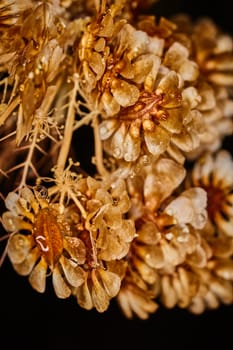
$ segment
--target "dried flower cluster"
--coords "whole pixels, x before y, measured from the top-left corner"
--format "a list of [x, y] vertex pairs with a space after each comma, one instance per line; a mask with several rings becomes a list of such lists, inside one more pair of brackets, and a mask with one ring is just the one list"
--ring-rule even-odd
[[[178, 15], [169, 19], [141, 13], [156, 1], [100, 0], [44, 0], [10, 1], [0, 0], [0, 177], [2, 241], [7, 238], [1, 261], [7, 256], [18, 274], [28, 277], [31, 287], [41, 293], [45, 292], [47, 279], [51, 278], [55, 294], [59, 298], [74, 296], [81, 307], [104, 312], [114, 297], [125, 317], [147, 319], [159, 306], [184, 308], [193, 313], [201, 313], [207, 309], [233, 303], [233, 160], [230, 153], [222, 148], [224, 138], [233, 134], [233, 39], [208, 18], [192, 21], [187, 15]], [[93, 134], [84, 143], [82, 152], [91, 144], [93, 135], [94, 151], [89, 165], [95, 169], [94, 173], [80, 164], [76, 130], [81, 131], [85, 124]]]

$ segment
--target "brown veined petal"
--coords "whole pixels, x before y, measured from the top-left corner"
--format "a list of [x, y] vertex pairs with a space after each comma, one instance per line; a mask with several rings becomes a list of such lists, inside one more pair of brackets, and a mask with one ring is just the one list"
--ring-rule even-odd
[[114, 97], [119, 104], [123, 107], [127, 107], [135, 104], [137, 101], [139, 97], [140, 93], [138, 89], [135, 85], [125, 82], [127, 81], [114, 79], [112, 83], [111, 91]]
[[124, 159], [129, 162], [133, 162], [134, 161], [139, 157], [141, 149], [141, 142], [140, 137], [135, 138], [131, 136], [131, 135], [128, 131], [127, 133], [124, 142]]
[[104, 248], [100, 249], [99, 253], [98, 254], [98, 258], [107, 261], [109, 261], [117, 259], [121, 259], [128, 253], [129, 247], [129, 243], [127, 243], [123, 240], [120, 240], [118, 235], [117, 234], [117, 230], [111, 230], [106, 238], [106, 243]]
[[148, 149], [150, 153], [156, 156], [158, 156], [164, 152], [167, 148], [170, 142], [170, 134], [163, 128], [158, 125], [153, 132], [145, 131], [144, 134], [145, 142]]
[[121, 281], [120, 277], [116, 274], [107, 270], [99, 269], [98, 271], [105, 289], [109, 297], [115, 297], [119, 291], [121, 283]]
[[33, 245], [33, 240], [32, 236], [27, 236], [20, 234], [16, 234], [9, 238], [8, 243], [7, 251], [10, 261], [14, 264], [19, 264], [23, 262], [26, 258]]
[[78, 304], [83, 308], [87, 310], [89, 310], [93, 308], [93, 304], [92, 299], [87, 281], [87, 279], [85, 279], [85, 282], [79, 287], [78, 287], [76, 292], [77, 300]]
[[92, 53], [89, 58], [89, 60], [88, 62], [93, 71], [96, 73], [96, 80], [99, 80], [102, 76], [105, 70], [105, 62], [100, 54], [96, 52], [92, 52]]
[[48, 266], [44, 259], [42, 257], [39, 262], [33, 269], [29, 276], [29, 281], [31, 285], [36, 291], [40, 293], [44, 293], [45, 292], [46, 284], [46, 275]]
[[60, 260], [59, 261], [62, 267], [66, 278], [69, 284], [74, 287], [78, 287], [83, 283], [85, 279], [85, 275], [83, 269], [75, 263], [70, 259], [65, 258], [67, 257], [61, 256]]
[[92, 281], [92, 287], [91, 292], [93, 303], [96, 308], [98, 312], [102, 312], [106, 311], [109, 305], [109, 297], [107, 294], [107, 293], [98, 279], [96, 275], [96, 271], [94, 270], [93, 269], [91, 273]]
[[79, 238], [75, 237], [70, 237], [66, 236], [65, 238], [64, 236], [63, 242], [65, 250], [69, 253], [70, 257], [76, 261], [80, 264], [82, 264], [85, 262], [86, 258], [86, 251], [85, 244]]
[[171, 71], [163, 77], [159, 83], [157, 92], [160, 93], [160, 92], [164, 94], [163, 99], [162, 106], [168, 108], [172, 108], [179, 107], [181, 104], [182, 98], [179, 87], [179, 78], [177, 73], [173, 71]]
[[176, 108], [168, 111], [168, 115], [166, 119], [160, 121], [161, 126], [163, 126], [168, 132], [173, 133], [179, 134], [181, 132], [183, 125], [182, 110], [178, 108]]
[[55, 292], [58, 298], [63, 298], [61, 299], [67, 298], [70, 296], [71, 292], [70, 288], [64, 278], [61, 274], [60, 270], [59, 270], [58, 266], [55, 266], [52, 275], [52, 281]]

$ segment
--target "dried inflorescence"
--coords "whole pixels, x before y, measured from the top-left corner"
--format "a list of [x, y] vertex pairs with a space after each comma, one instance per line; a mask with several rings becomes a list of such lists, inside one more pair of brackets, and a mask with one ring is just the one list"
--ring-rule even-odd
[[[233, 133], [233, 102], [232, 98], [233, 74], [233, 42], [231, 36], [222, 32], [210, 19], [204, 18], [194, 22], [184, 14], [170, 19], [141, 13], [157, 1], [102, 0], [94, 1], [27, 0], [23, 3], [16, 0], [9, 4], [3, 0], [0, 5], [0, 69], [1, 75], [0, 88], [0, 180], [2, 204], [1, 222], [7, 241], [0, 264], [7, 255], [18, 275], [27, 276], [32, 287], [40, 293], [45, 292], [47, 278], [51, 278], [55, 293], [60, 298], [75, 297], [81, 307], [88, 310], [95, 308], [99, 313], [107, 310], [111, 300], [115, 299], [126, 318], [138, 317], [145, 320], [161, 306], [168, 308], [179, 307], [195, 313], [233, 303], [233, 219], [232, 214], [233, 164], [230, 152], [222, 149], [223, 139]], [[85, 147], [94, 148], [91, 160], [87, 155], [84, 164], [79, 164], [82, 152], [76, 130], [82, 131], [83, 124], [93, 131], [93, 139], [84, 139]]]

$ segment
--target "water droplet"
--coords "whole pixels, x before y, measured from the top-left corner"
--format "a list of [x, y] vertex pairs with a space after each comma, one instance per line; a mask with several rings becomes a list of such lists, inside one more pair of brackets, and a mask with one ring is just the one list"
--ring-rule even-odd
[[118, 147], [116, 147], [113, 151], [113, 156], [117, 158], [121, 158], [121, 153], [122, 155], [121, 149]]
[[166, 239], [168, 240], [172, 240], [174, 236], [172, 232], [169, 232], [165, 234]]

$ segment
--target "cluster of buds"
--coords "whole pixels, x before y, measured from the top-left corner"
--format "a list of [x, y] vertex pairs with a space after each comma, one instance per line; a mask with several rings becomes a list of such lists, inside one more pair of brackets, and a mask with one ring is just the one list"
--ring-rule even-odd
[[[229, 151], [223, 148], [223, 140], [233, 133], [233, 39], [208, 18], [192, 21], [187, 15], [178, 15], [168, 19], [142, 13], [157, 1], [101, 0], [33, 0], [9, 2], [2, 0], [0, 4], [0, 149], [1, 240], [6, 239], [0, 263], [7, 257], [18, 275], [27, 276], [32, 288], [41, 293], [45, 292], [47, 279], [51, 277], [55, 295], [59, 298], [75, 297], [79, 306], [88, 310], [94, 308], [99, 312], [106, 312], [112, 299], [116, 301], [122, 313], [129, 319], [135, 316], [145, 320], [160, 307], [172, 308], [176, 306], [197, 314], [233, 302], [233, 160]], [[93, 146], [92, 159], [87, 159], [85, 167], [78, 156]], [[90, 137], [80, 143], [78, 139], [85, 125], [90, 130]]]

